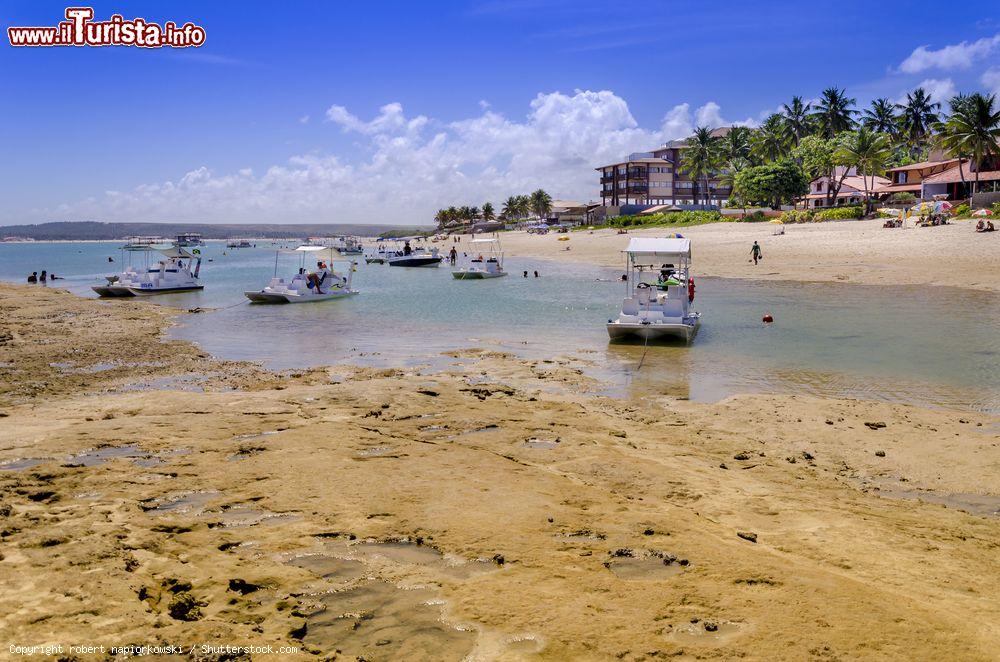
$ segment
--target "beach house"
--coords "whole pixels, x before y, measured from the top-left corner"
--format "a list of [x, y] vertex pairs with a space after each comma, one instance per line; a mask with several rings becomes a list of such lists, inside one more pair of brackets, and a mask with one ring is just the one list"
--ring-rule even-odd
[[[855, 168], [851, 168], [845, 172], [842, 166], [835, 169], [833, 178], [825, 176], [816, 179], [811, 182], [809, 192], [804, 199], [806, 208], [820, 208], [828, 206], [848, 206], [859, 205], [864, 202], [866, 188], [870, 197], [881, 197], [877, 190], [890, 184], [890, 180], [884, 177], [869, 175], [864, 176], [858, 175]], [[836, 190], [836, 182], [841, 182], [840, 189]]]

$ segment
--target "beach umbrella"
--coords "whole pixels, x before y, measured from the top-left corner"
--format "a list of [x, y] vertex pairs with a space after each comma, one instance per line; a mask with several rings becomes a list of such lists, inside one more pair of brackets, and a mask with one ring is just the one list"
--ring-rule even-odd
[[979, 217], [983, 217], [992, 215], [992, 211], [988, 209], [979, 209], [972, 213], [972, 216]]
[[877, 210], [881, 215], [900, 218], [903, 216], [904, 211], [899, 209], [889, 208], [881, 208]]
[[934, 211], [937, 212], [951, 210], [953, 206], [951, 203], [944, 201], [939, 201], [934, 203]]

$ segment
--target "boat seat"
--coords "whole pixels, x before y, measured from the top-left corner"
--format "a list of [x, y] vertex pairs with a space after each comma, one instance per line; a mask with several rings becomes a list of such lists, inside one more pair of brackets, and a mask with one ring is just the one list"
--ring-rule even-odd
[[643, 288], [636, 290], [636, 296], [638, 303], [644, 305], [649, 303], [655, 299], [654, 288]]
[[639, 314], [639, 308], [637, 300], [634, 298], [626, 298], [623, 301], [622, 310], [622, 314], [636, 316]]
[[673, 299], [667, 299], [662, 302], [664, 317], [680, 317], [684, 314], [683, 307], [683, 301], [679, 298], [675, 298]]

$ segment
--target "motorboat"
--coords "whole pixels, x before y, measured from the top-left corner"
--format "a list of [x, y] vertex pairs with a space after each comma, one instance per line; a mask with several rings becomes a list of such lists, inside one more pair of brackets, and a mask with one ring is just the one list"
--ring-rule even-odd
[[240, 238], [234, 238], [229, 240], [228, 241], [226, 247], [229, 248], [250, 248], [254, 246], [248, 239]]
[[467, 266], [461, 267], [452, 271], [453, 278], [461, 280], [466, 280], [496, 278], [508, 275], [503, 266], [503, 253], [501, 249], [499, 240], [488, 238], [472, 239], [470, 243], [471, 252], [474, 256]]
[[392, 251], [387, 251], [385, 247], [380, 245], [377, 250], [371, 251], [365, 254], [364, 257], [366, 264], [384, 264], [387, 259], [387, 254]]
[[621, 311], [617, 319], [608, 319], [607, 328], [611, 341], [634, 339], [649, 341], [679, 339], [689, 343], [695, 336], [700, 326], [701, 314], [691, 310], [688, 290], [690, 279], [691, 249], [690, 240], [682, 237], [668, 238], [632, 238], [625, 251], [627, 263], [626, 296], [623, 301]]
[[[274, 275], [266, 287], [258, 291], [244, 291], [245, 296], [253, 303], [302, 303], [323, 301], [347, 297], [359, 293], [350, 286], [358, 262], [351, 260], [334, 260], [338, 253], [334, 248], [309, 244], [305, 244], [293, 249], [280, 249], [276, 251]], [[305, 264], [313, 264], [313, 258], [321, 258], [324, 252], [329, 253], [329, 263], [331, 267], [336, 261], [348, 263], [346, 276], [331, 268], [327, 269], [317, 289], [310, 281]], [[277, 275], [279, 256], [283, 254], [296, 254], [299, 259], [298, 273], [287, 281]]]
[[341, 254], [346, 255], [363, 255], [363, 246], [360, 240], [352, 237], [341, 238], [341, 243], [337, 247]]
[[[196, 248], [190, 250], [186, 247], [169, 244], [152, 244], [132, 238], [121, 250], [129, 257], [125, 270], [119, 274], [106, 277], [107, 284], [91, 287], [100, 297], [115, 297], [146, 296], [158, 294], [194, 291], [204, 289], [199, 279], [201, 261], [200, 250]], [[137, 254], [141, 255], [140, 264], [136, 265], [132, 257]]]
[[174, 241], [174, 245], [182, 247], [195, 246], [201, 246], [205, 244], [201, 233], [189, 232], [191, 233], [182, 233], [177, 235]]
[[404, 239], [404, 247], [400, 250], [391, 251], [386, 253], [385, 261], [389, 266], [406, 267], [437, 267], [443, 258], [440, 254], [439, 249], [435, 247], [429, 249], [422, 247], [411, 248], [409, 239]]

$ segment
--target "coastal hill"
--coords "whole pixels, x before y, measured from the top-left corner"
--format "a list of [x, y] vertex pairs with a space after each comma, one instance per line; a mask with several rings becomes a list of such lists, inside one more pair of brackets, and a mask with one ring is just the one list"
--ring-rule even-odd
[[201, 233], [205, 239], [224, 239], [236, 236], [251, 237], [294, 238], [300, 237], [342, 235], [375, 236], [389, 231], [417, 232], [423, 229], [416, 226], [380, 224], [223, 224], [175, 223], [110, 223], [84, 221], [80, 222], [52, 222], [37, 224], [0, 226], [0, 237], [18, 237], [39, 240], [109, 240], [138, 235], [171, 237], [183, 233]]

